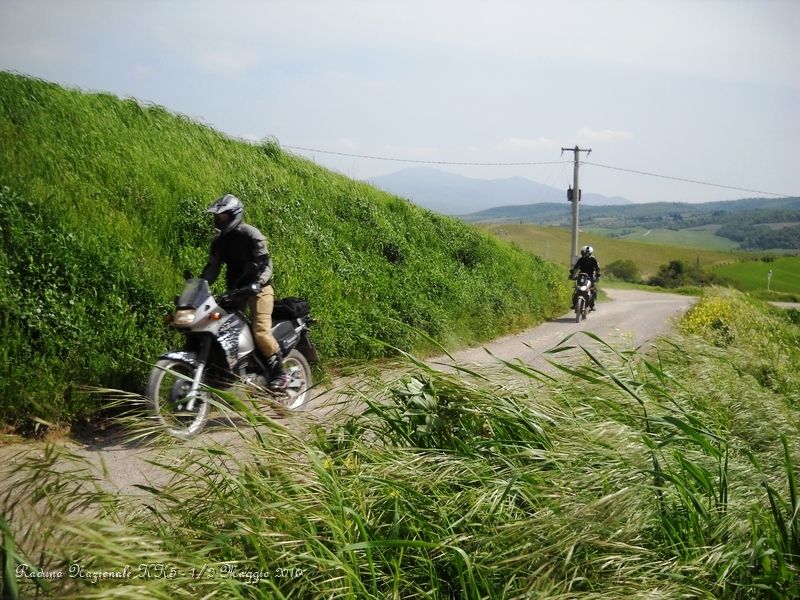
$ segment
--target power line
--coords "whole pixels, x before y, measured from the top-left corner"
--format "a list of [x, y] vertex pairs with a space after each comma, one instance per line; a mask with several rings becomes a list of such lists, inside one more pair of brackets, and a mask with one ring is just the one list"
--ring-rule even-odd
[[542, 165], [561, 164], [569, 161], [526, 162], [467, 162], [445, 161], [438, 161], [415, 159], [407, 159], [353, 154], [333, 151], [294, 146], [280, 146], [283, 148], [302, 151], [358, 158], [389, 161], [400, 162], [445, 165], [476, 166], [519, 166]]
[[585, 161], [582, 164], [590, 165], [613, 170], [666, 179], [697, 184], [702, 185], [727, 189], [781, 197], [788, 197], [793, 196], [790, 194], [784, 194], [764, 191], [725, 185], [702, 181], [663, 175], [659, 174], [617, 167], [596, 163]]
[[[523, 166], [546, 165], [568, 164], [573, 161], [514, 162], [478, 162], [440, 161], [416, 159], [408, 159], [392, 157], [365, 155], [287, 145], [281, 148], [300, 151], [366, 159], [408, 163], [463, 166]], [[677, 177], [607, 165], [593, 162], [583, 161], [583, 164], [602, 168], [664, 179], [732, 190], [766, 195], [780, 197], [792, 197], [792, 194], [778, 193], [726, 185], [691, 179]]]

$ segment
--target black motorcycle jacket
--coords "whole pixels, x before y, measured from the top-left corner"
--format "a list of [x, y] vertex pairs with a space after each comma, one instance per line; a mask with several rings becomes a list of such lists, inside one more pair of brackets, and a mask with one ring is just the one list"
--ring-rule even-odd
[[269, 254], [265, 237], [258, 229], [242, 222], [235, 228], [217, 237], [212, 241], [208, 261], [200, 276], [211, 284], [218, 278], [222, 265], [226, 265], [226, 281], [227, 289], [239, 288], [257, 282], [263, 286], [269, 285], [272, 275], [272, 262]]
[[587, 273], [594, 281], [600, 274], [600, 269], [597, 260], [592, 256], [581, 256], [576, 262], [572, 270], [573, 274], [582, 273]]

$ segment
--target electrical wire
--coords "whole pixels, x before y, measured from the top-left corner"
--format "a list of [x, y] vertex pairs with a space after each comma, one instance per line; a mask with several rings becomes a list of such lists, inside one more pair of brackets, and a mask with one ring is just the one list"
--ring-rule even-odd
[[445, 161], [438, 161], [415, 159], [407, 159], [354, 154], [295, 146], [280, 146], [287, 149], [326, 154], [367, 159], [400, 162], [427, 164], [470, 166], [521, 166], [558, 164], [572, 162], [572, 161], [521, 162], [467, 162]]
[[744, 188], [719, 184], [697, 180], [676, 177], [641, 171], [611, 166], [587, 161], [583, 161], [582, 164], [594, 166], [613, 170], [660, 178], [708, 186], [760, 194], [781, 197], [791, 197], [791, 194], [784, 194]]
[[[391, 157], [364, 155], [296, 146], [281, 146], [287, 149], [308, 152], [367, 159], [409, 163], [462, 166], [523, 166], [544, 165], [573, 164], [571, 160], [535, 162], [477, 162], [439, 161], [416, 159], [407, 159]], [[664, 175], [660, 174], [618, 167], [586, 161], [582, 161], [581, 164], [594, 166], [607, 169], [647, 176], [732, 190], [781, 197], [793, 197], [796, 195], [771, 192], [726, 185], [703, 181]]]

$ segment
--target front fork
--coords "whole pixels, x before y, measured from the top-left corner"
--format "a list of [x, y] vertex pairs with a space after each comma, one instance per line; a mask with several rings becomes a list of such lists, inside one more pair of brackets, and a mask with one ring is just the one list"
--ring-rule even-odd
[[205, 368], [210, 354], [211, 344], [211, 338], [204, 336], [201, 342], [200, 350], [198, 356], [198, 363], [194, 375], [191, 386], [185, 397], [188, 400], [186, 404], [186, 410], [191, 412], [194, 408], [195, 402], [198, 398], [198, 392], [200, 388]]

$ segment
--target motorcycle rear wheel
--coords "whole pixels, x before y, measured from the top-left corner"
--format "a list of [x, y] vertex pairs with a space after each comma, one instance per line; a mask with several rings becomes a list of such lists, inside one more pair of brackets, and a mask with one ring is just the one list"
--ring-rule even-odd
[[297, 410], [303, 407], [306, 403], [310, 395], [310, 389], [313, 385], [311, 369], [307, 359], [298, 350], [294, 349], [283, 359], [284, 370], [289, 376], [289, 383], [282, 399], [283, 404], [290, 410]]
[[195, 367], [181, 360], [169, 359], [160, 359], [151, 371], [146, 390], [146, 396], [150, 403], [150, 409], [157, 422], [171, 435], [180, 439], [190, 439], [202, 430], [208, 418], [210, 394], [202, 388], [198, 390], [193, 402], [187, 400], [186, 396], [190, 389], [195, 372]]

